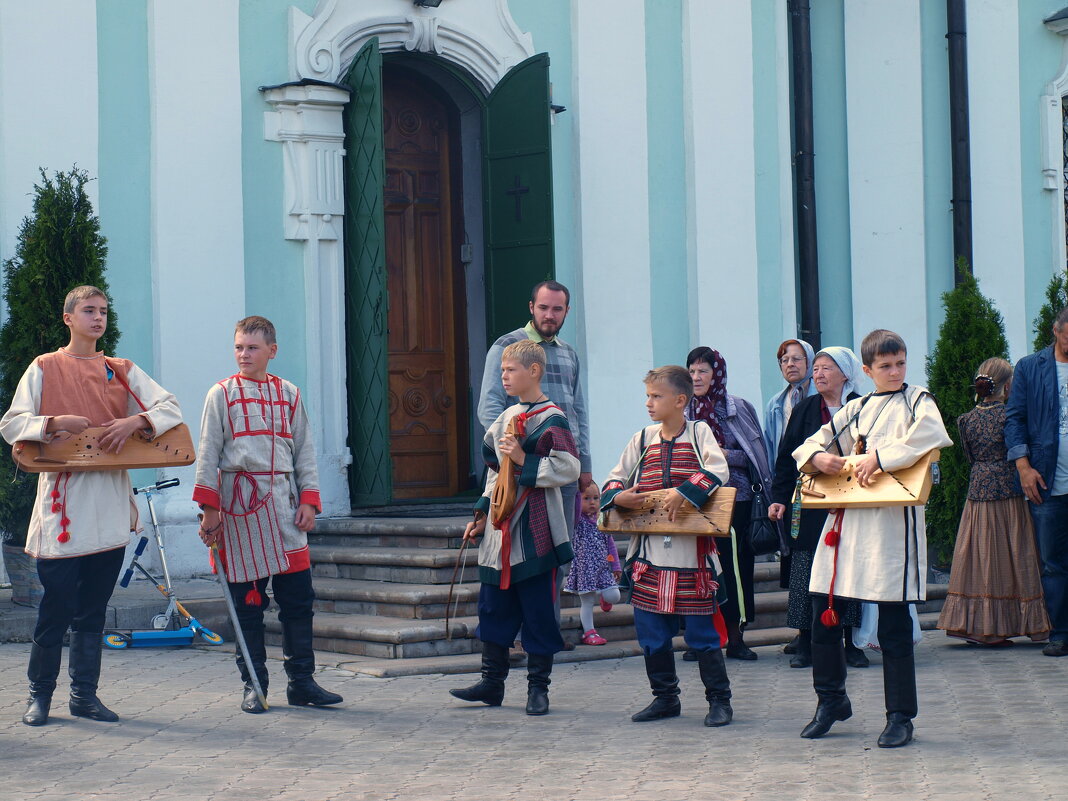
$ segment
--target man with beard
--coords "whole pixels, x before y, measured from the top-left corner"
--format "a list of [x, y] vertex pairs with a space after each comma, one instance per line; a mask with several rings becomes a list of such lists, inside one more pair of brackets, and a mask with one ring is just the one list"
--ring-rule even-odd
[[[566, 517], [569, 538], [573, 537], [577, 514], [576, 495], [592, 483], [592, 467], [590, 454], [588, 416], [580, 378], [580, 363], [576, 350], [557, 336], [569, 312], [570, 293], [566, 286], [555, 281], [544, 281], [534, 286], [529, 304], [531, 320], [527, 325], [499, 337], [488, 350], [478, 410], [478, 419], [487, 430], [506, 408], [516, 403], [518, 399], [505, 394], [501, 380], [501, 359], [505, 348], [516, 341], [529, 340], [540, 344], [545, 353], [546, 365], [541, 385], [544, 393], [553, 403], [562, 409], [570, 425], [579, 454], [581, 472], [577, 482], [560, 488]], [[562, 569], [557, 574], [556, 616], [559, 621], [559, 593], [566, 571]], [[564, 647], [568, 649], [575, 647], [569, 643]]]

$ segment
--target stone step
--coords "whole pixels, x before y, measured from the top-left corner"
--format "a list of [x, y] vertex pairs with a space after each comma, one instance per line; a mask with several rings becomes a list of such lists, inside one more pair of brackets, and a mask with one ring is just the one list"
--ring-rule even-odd
[[326, 545], [349, 545], [393, 547], [436, 548], [459, 548], [466, 524], [471, 520], [471, 514], [460, 516], [448, 516], [424, 518], [399, 517], [395, 518], [371, 517], [317, 519], [315, 529], [309, 535], [309, 543]]
[[[326, 578], [339, 578], [411, 584], [448, 584], [453, 576], [458, 550], [445, 548], [413, 548], [342, 545], [317, 545], [309, 546], [313, 575]], [[467, 569], [477, 568], [477, 557], [472, 552], [467, 559]]]

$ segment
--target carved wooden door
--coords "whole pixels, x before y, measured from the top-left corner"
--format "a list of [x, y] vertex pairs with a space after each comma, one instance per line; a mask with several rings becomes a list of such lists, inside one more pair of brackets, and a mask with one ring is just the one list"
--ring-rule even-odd
[[394, 498], [440, 497], [458, 494], [467, 478], [467, 418], [464, 321], [461, 311], [465, 298], [462, 267], [457, 257], [460, 204], [457, 125], [448, 105], [415, 76], [384, 71], [385, 217], [388, 294], [388, 403]]

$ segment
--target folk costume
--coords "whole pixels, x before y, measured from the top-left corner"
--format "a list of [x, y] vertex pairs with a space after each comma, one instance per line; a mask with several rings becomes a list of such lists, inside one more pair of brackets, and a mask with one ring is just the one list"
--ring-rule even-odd
[[[566, 415], [550, 400], [508, 406], [488, 429], [483, 442], [483, 457], [488, 467], [485, 491], [475, 506], [475, 512], [487, 515], [486, 529], [479, 548], [479, 622], [476, 634], [483, 644], [482, 680], [472, 687], [450, 691], [455, 697], [499, 706], [502, 701], [508, 669], [508, 650], [522, 627], [522, 642], [528, 657], [528, 714], [545, 714], [548, 710], [547, 692], [555, 653], [565, 648], [554, 612], [557, 570], [574, 558], [568, 532], [568, 517], [574, 515], [574, 503], [565, 509], [560, 488], [576, 481], [580, 471], [579, 453]], [[514, 467], [516, 502], [508, 519], [494, 522], [489, 505], [499, 478], [501, 455], [497, 446], [514, 417], [516, 435], [524, 453], [524, 464]]]
[[[631, 537], [627, 558], [633, 585], [631, 600], [637, 636], [645, 657], [647, 673], [654, 698], [650, 706], [631, 717], [636, 723], [680, 715], [679, 690], [672, 644], [685, 616], [685, 637], [687, 645], [696, 652], [710, 710], [704, 724], [712, 726], [726, 725], [732, 718], [730, 685], [721, 648], [721, 637], [715, 623], [718, 557], [714, 537], [638, 535]], [[660, 424], [650, 425], [632, 437], [603, 488], [601, 509], [611, 508], [616, 495], [633, 485], [641, 492], [673, 488], [698, 509], [729, 477], [729, 467], [712, 429], [704, 422], [686, 422], [675, 438], [663, 439]]]
[[[140, 529], [129, 476], [125, 470], [41, 473], [27, 536], [26, 552], [38, 559], [38, 572], [44, 589], [30, 655], [30, 708], [23, 720], [30, 725], [45, 724], [59, 671], [63, 637], [69, 626], [72, 630], [70, 640], [71, 714], [99, 720], [116, 721], [117, 716], [101, 704], [95, 695], [99, 680], [102, 638], [106, 609], [122, 566], [131, 531]], [[22, 376], [10, 407], [0, 422], [0, 433], [10, 445], [20, 441], [50, 442], [54, 435], [45, 431], [50, 418], [60, 415], [76, 415], [88, 418], [92, 427], [139, 413], [155, 438], [182, 422], [177, 400], [129, 360], [106, 357], [101, 353], [82, 358], [62, 349], [36, 358]]]
[[[878, 742], [883, 748], [904, 745], [912, 739], [912, 720], [918, 713], [911, 620], [908, 605], [926, 600], [927, 547], [923, 505], [868, 508], [846, 508], [829, 514], [814, 555], [809, 589], [813, 597], [812, 649], [813, 682], [819, 701], [815, 718], [802, 733], [803, 737], [821, 737], [836, 720], [846, 720], [852, 712], [845, 690], [845, 662], [840, 619], [833, 605], [837, 597], [879, 603], [879, 640], [882, 647], [885, 698], [888, 724]], [[843, 453], [851, 453], [859, 441], [864, 452], [876, 454], [880, 468], [887, 472], [911, 466], [931, 450], [952, 446], [933, 396], [924, 388], [905, 385], [893, 392], [878, 392], [850, 401], [792, 454], [800, 470], [809, 465], [813, 456], [840, 445]]]
[[[314, 603], [307, 535], [296, 527], [295, 518], [299, 506], [306, 503], [321, 513], [315, 450], [308, 419], [297, 386], [272, 374], [260, 382], [237, 374], [215, 384], [207, 393], [201, 423], [194, 502], [221, 510], [222, 529], [219, 548], [224, 570], [253, 665], [265, 693], [268, 686], [263, 616], [270, 603], [264, 590], [270, 580], [282, 623], [284, 666], [289, 679], [286, 698], [290, 704], [318, 706], [340, 702], [342, 697], [325, 691], [313, 680], [314, 664], [312, 621]], [[245, 687], [243, 710], [262, 712], [243, 658], [239, 650], [236, 661]]]

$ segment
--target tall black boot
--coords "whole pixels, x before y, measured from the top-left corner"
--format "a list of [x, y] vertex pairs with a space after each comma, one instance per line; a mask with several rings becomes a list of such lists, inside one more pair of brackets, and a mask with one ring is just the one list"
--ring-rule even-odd
[[[241, 628], [254, 670], [258, 679], [265, 698], [268, 691], [268, 674], [266, 666], [266, 651], [262, 618], [258, 621], [241, 621]], [[240, 709], [246, 712], [256, 714], [267, 711], [258, 698], [251, 680], [251, 675], [240, 648], [238, 647], [235, 660], [243, 683], [243, 695]]]
[[317, 684], [313, 677], [315, 668], [313, 645], [312, 617], [283, 621], [283, 649], [284, 667], [289, 679], [287, 687], [287, 700], [290, 705], [301, 706], [307, 705], [323, 706], [341, 703], [343, 699], [340, 695], [327, 691]]
[[69, 674], [71, 679], [69, 711], [74, 716], [105, 722], [114, 722], [120, 719], [118, 715], [103, 705], [96, 695], [101, 670], [102, 636], [101, 632], [70, 632]]
[[554, 658], [554, 654], [533, 654], [528, 652], [527, 662], [528, 696], [526, 707], [526, 715], [546, 715], [549, 710], [548, 689]]
[[846, 679], [846, 668], [843, 645], [840, 632], [836, 632], [831, 642], [821, 642], [813, 630], [812, 651], [813, 685], [818, 697], [817, 709], [811, 722], [803, 730], [799, 736], [809, 739], [820, 738], [829, 731], [834, 722], [847, 720], [852, 714], [851, 705], [845, 689]]
[[887, 748], [900, 747], [908, 744], [913, 738], [913, 725], [912, 720], [918, 712], [918, 702], [915, 675], [914, 655], [910, 653], [904, 656], [890, 656], [883, 652], [884, 694], [887, 713], [887, 724], [878, 740], [879, 747]]
[[706, 699], [709, 705], [709, 711], [704, 719], [704, 726], [717, 727], [728, 725], [734, 716], [730, 701], [732, 696], [723, 654], [720, 647], [698, 653], [699, 672], [705, 688]]
[[789, 664], [791, 668], [806, 668], [812, 666], [812, 652], [811, 629], [802, 629], [795, 640], [796, 644], [794, 655]]
[[645, 656], [645, 665], [654, 700], [645, 708], [632, 716], [632, 722], [645, 722], [679, 716], [681, 712], [678, 683], [673, 652], [669, 651]]
[[50, 707], [60, 668], [62, 649], [62, 645], [48, 647], [40, 646], [35, 641], [32, 645], [28, 669], [29, 689], [28, 707], [22, 718], [24, 725], [39, 726], [47, 723]]
[[462, 700], [474, 702], [481, 702], [491, 706], [500, 706], [503, 701], [506, 680], [509, 670], [509, 648], [490, 642], [482, 642], [482, 657], [481, 680], [470, 687], [450, 690], [450, 694]]

